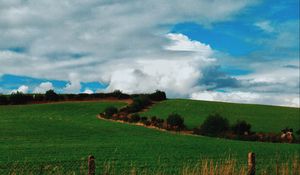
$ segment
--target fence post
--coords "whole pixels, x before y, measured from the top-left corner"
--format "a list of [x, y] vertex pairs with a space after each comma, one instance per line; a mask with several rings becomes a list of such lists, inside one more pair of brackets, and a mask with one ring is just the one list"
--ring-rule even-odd
[[255, 153], [251, 152], [249, 152], [248, 155], [248, 175], [255, 175], [255, 163], [256, 165], [255, 160]]
[[91, 154], [88, 158], [88, 175], [95, 175], [96, 166], [95, 165], [95, 157], [92, 155]]

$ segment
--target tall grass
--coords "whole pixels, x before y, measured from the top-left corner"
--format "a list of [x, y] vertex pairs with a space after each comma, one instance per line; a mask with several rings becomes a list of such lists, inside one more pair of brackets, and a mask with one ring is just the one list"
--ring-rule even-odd
[[[162, 165], [161, 167], [148, 167], [140, 166], [135, 164], [131, 164], [126, 167], [120, 167], [117, 162], [111, 161], [105, 161], [98, 165], [96, 170], [96, 174], [107, 175], [167, 175], [171, 174], [182, 175], [247, 175], [247, 165], [236, 160], [237, 159], [229, 158], [225, 160], [217, 160], [207, 159], [199, 160], [196, 164], [186, 163], [182, 163], [182, 167], [176, 167], [174, 172], [169, 170], [173, 168]], [[71, 175], [80, 174], [87, 174], [87, 161], [81, 161], [80, 163], [72, 164], [72, 162], [68, 162], [68, 166], [65, 164], [55, 164], [51, 163], [35, 166], [29, 166], [25, 164], [20, 164], [16, 163], [11, 165], [5, 172], [0, 166], [0, 174], [19, 175], [35, 174], [56, 175], [73, 174]], [[256, 170], [256, 175], [300, 175], [300, 160], [298, 156], [295, 156], [285, 163], [284, 162], [278, 163], [274, 163], [274, 161], [268, 162], [263, 162], [269, 166], [264, 167], [259, 165], [260, 168]]]

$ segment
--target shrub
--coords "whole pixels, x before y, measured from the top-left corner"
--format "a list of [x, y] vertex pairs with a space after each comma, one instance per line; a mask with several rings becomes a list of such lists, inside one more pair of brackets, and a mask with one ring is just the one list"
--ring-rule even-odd
[[0, 105], [7, 105], [9, 102], [7, 96], [4, 95], [0, 95]]
[[48, 90], [47, 92], [46, 90], [45, 96], [45, 100], [50, 101], [58, 101], [59, 100], [59, 96], [53, 91], [55, 90]]
[[223, 134], [229, 130], [229, 123], [227, 119], [225, 118], [224, 118], [218, 114], [213, 114], [208, 116], [201, 126], [200, 129], [201, 134], [212, 136], [215, 136]]
[[11, 104], [25, 104], [31, 100], [32, 98], [32, 96], [26, 95], [21, 92], [15, 92], [17, 93], [13, 93], [9, 96], [9, 100]]
[[111, 118], [113, 115], [118, 113], [118, 109], [116, 107], [110, 106], [111, 107], [107, 107], [105, 110], [105, 115], [106, 117]]
[[156, 90], [156, 92], [151, 94], [149, 94], [149, 98], [154, 101], [159, 101], [166, 100], [166, 93], [162, 91]]
[[296, 131], [296, 133], [299, 137], [300, 136], [300, 129]]
[[141, 117], [140, 120], [141, 123], [146, 124], [147, 120], [148, 121], [147, 117]]
[[170, 127], [170, 129], [174, 129], [179, 130], [183, 129], [185, 127], [184, 124], [184, 119], [178, 114], [177, 114], [173, 113], [175, 114], [170, 114], [167, 119], [167, 123]]
[[251, 124], [250, 124], [245, 121], [237, 121], [231, 128], [234, 134], [241, 135], [247, 135], [251, 133]]
[[148, 96], [143, 95], [139, 95], [141, 96], [136, 97], [133, 99], [133, 103], [129, 106], [128, 110], [130, 111], [128, 112], [134, 113], [132, 112], [137, 112], [141, 110], [145, 107], [151, 104], [151, 102]]
[[127, 99], [131, 97], [127, 94], [122, 93], [122, 91], [118, 90], [116, 90], [112, 92], [111, 95], [113, 97], [120, 99]]
[[34, 94], [33, 96], [33, 100], [36, 102], [40, 102], [45, 100], [45, 95], [43, 94]]
[[133, 123], [139, 122], [141, 118], [140, 118], [139, 114], [133, 114], [130, 118], [129, 122], [135, 122]]

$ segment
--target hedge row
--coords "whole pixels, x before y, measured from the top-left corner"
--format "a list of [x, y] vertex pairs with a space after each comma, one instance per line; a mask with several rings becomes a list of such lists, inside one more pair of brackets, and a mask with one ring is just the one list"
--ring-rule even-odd
[[[110, 93], [99, 93], [87, 94], [83, 93], [79, 94], [58, 94], [53, 91], [54, 90], [50, 90], [43, 94], [24, 94], [20, 92], [13, 93], [9, 95], [1, 95], [0, 93], [0, 105], [6, 105], [13, 104], [11, 105], [19, 104], [36, 103], [43, 102], [60, 101], [81, 100], [90, 100], [107, 98], [128, 99], [135, 97], [136, 97], [136, 94], [134, 95], [125, 94], [118, 90], [115, 91]], [[165, 100], [166, 96], [165, 92], [159, 91], [157, 91], [151, 94], [143, 94], [144, 97], [148, 99], [155, 101]], [[138, 104], [136, 108], [139, 108]]]

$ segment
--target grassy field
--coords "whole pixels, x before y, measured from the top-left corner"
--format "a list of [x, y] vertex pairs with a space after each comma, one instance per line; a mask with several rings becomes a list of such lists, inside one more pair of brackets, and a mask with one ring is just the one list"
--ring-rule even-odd
[[[95, 154], [97, 165], [100, 169], [107, 162], [112, 162], [117, 170], [121, 170], [133, 166], [140, 168], [145, 168], [149, 170], [161, 167], [166, 173], [173, 174], [179, 170], [184, 164], [188, 164], [192, 165], [201, 159], [206, 158], [216, 160], [222, 160], [230, 155], [236, 159], [240, 165], [246, 165], [247, 161], [247, 154], [250, 150], [257, 154], [258, 169], [266, 166], [270, 160], [279, 158], [281, 162], [294, 155], [299, 153], [300, 145], [292, 144], [281, 144], [237, 141], [205, 137], [184, 135], [159, 131], [143, 127], [101, 120], [96, 118], [96, 114], [103, 111], [108, 106], [114, 105], [120, 107], [126, 104], [120, 103], [98, 102], [74, 102], [72, 103], [42, 104], [34, 105], [0, 106], [0, 166], [9, 162], [18, 162], [63, 161], [68, 161], [79, 160], [86, 157], [90, 154]], [[293, 113], [292, 109], [287, 108], [287, 111], [281, 112], [286, 115], [289, 110]], [[178, 100], [161, 103], [164, 104], [174, 103]], [[201, 111], [199, 106], [195, 111]], [[157, 111], [158, 105], [153, 109]]]
[[198, 127], [205, 119], [209, 114], [215, 113], [219, 113], [223, 116], [229, 119], [230, 123], [233, 123], [238, 120], [245, 120], [251, 124], [254, 131], [271, 132], [279, 133], [283, 129], [286, 127], [290, 127], [296, 130], [300, 129], [300, 113], [299, 108], [293, 108], [273, 106], [260, 105], [244, 104], [238, 104], [217, 102], [199, 101], [193, 100], [176, 99], [164, 101], [153, 106], [151, 109], [141, 115], [150, 116], [158, 116], [161, 118], [166, 118], [171, 113], [177, 113], [183, 116], [185, 120], [185, 124], [190, 128]]

